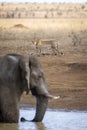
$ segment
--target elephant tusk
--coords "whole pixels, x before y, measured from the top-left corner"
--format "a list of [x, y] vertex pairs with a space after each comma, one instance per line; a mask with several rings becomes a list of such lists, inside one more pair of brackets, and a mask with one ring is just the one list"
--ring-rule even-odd
[[53, 99], [59, 99], [61, 97], [59, 96], [53, 96]]
[[59, 96], [55, 96], [48, 94], [50, 95], [47, 95], [45, 96], [51, 99], [59, 99], [61, 97]]

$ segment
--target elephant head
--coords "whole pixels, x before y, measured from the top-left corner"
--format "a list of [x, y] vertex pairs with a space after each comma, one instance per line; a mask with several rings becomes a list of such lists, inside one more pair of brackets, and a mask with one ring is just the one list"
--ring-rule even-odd
[[35, 57], [31, 56], [29, 58], [29, 66], [30, 72], [29, 77], [30, 75], [29, 80], [29, 84], [32, 95], [36, 97], [36, 103], [37, 101], [36, 106], [36, 114], [33, 120], [31, 120], [37, 122], [42, 121], [43, 118], [46, 111], [47, 106], [48, 102], [48, 98], [55, 98], [53, 99], [59, 98], [54, 96], [53, 96], [49, 94], [46, 81], [45, 78], [45, 76], [42, 68], [40, 63]]
[[35, 57], [30, 57], [29, 60], [30, 74], [30, 89], [32, 93], [32, 96], [33, 94], [36, 98], [37, 103], [36, 108], [36, 114], [34, 119], [32, 120], [36, 122], [38, 121], [41, 121], [42, 120], [46, 110], [48, 102], [48, 97], [52, 97], [51, 96], [48, 91], [47, 86], [45, 79], [44, 73], [40, 63]]
[[[48, 102], [48, 98], [52, 98], [56, 99], [60, 97], [55, 97], [49, 94], [45, 78], [43, 70], [40, 63], [36, 58], [32, 56], [26, 57], [21, 55], [13, 54], [8, 54], [0, 59], [0, 69], [1, 67], [0, 76], [0, 90], [1, 88], [0, 95], [0, 103], [1, 107], [0, 109], [0, 113], [2, 113], [2, 117], [3, 119], [0, 119], [0, 121], [3, 120], [6, 122], [17, 122], [18, 120], [18, 104], [21, 96], [24, 91], [28, 94], [30, 90], [32, 94], [32, 95], [36, 97], [36, 113], [34, 119], [31, 121], [38, 122], [42, 121], [43, 118], [46, 111], [47, 106]], [[12, 107], [9, 106], [12, 104]], [[6, 118], [8, 119], [5, 120], [5, 118]], [[17, 115], [15, 114], [16, 112], [17, 114]], [[22, 118], [22, 119], [26, 120], [23, 118]], [[4, 108], [6, 107], [7, 109]]]

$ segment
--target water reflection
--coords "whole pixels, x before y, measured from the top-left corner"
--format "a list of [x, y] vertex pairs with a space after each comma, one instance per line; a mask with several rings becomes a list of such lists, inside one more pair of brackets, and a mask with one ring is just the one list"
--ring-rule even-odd
[[21, 123], [20, 121], [19, 126], [19, 130], [47, 130], [44, 123], [40, 122], [36, 123], [32, 122], [26, 122], [22, 123], [24, 122]]
[[[46, 114], [45, 115], [44, 119], [42, 123], [37, 123], [29, 122], [21, 123], [20, 121], [19, 126], [19, 130], [87, 130], [87, 111], [71, 111], [55, 110], [47, 110]], [[31, 120], [35, 114], [35, 110], [33, 109], [28, 109], [24, 110], [21, 110], [20, 112], [22, 116], [28, 118], [26, 119]]]
[[46, 128], [44, 124], [45, 123], [35, 123], [35, 126], [36, 130], [46, 130]]
[[[30, 122], [20, 122], [20, 120], [18, 124], [0, 124], [0, 130], [87, 130], [87, 111], [67, 111], [51, 110], [47, 110], [47, 112], [46, 113], [43, 121], [38, 123]], [[31, 120], [35, 114], [35, 110], [33, 109], [21, 109], [20, 112], [20, 118], [23, 117], [27, 119], [27, 120]]]
[[1, 124], [0, 125], [0, 130], [18, 130], [19, 128], [18, 129], [18, 124], [14, 124], [14, 123], [11, 124], [5, 123]]

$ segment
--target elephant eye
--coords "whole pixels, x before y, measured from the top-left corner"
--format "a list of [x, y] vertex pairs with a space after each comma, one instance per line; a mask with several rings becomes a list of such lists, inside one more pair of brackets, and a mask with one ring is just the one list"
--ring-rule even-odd
[[43, 73], [41, 72], [38, 76], [38, 78], [42, 78], [43, 77]]
[[42, 78], [42, 75], [39, 75], [38, 78]]

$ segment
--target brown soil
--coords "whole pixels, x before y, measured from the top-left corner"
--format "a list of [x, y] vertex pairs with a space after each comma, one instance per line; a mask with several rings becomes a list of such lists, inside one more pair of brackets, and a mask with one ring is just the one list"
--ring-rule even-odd
[[22, 28], [23, 30], [23, 28], [28, 29], [27, 27], [22, 24], [17, 24], [12, 27], [18, 28]]
[[[70, 56], [66, 55], [67, 56], [50, 56], [38, 57], [38, 58], [42, 64], [43, 68], [44, 69], [47, 82], [50, 93], [57, 96], [60, 95], [60, 99], [54, 100], [49, 100], [49, 106], [47, 106], [51, 108], [64, 109], [71, 109], [86, 110], [87, 108], [87, 98], [86, 100], [87, 94], [87, 60], [85, 56], [81, 56], [71, 55]], [[26, 104], [25, 103], [31, 107], [35, 105], [35, 100], [31, 94], [28, 96], [23, 95], [21, 102], [22, 104]]]

